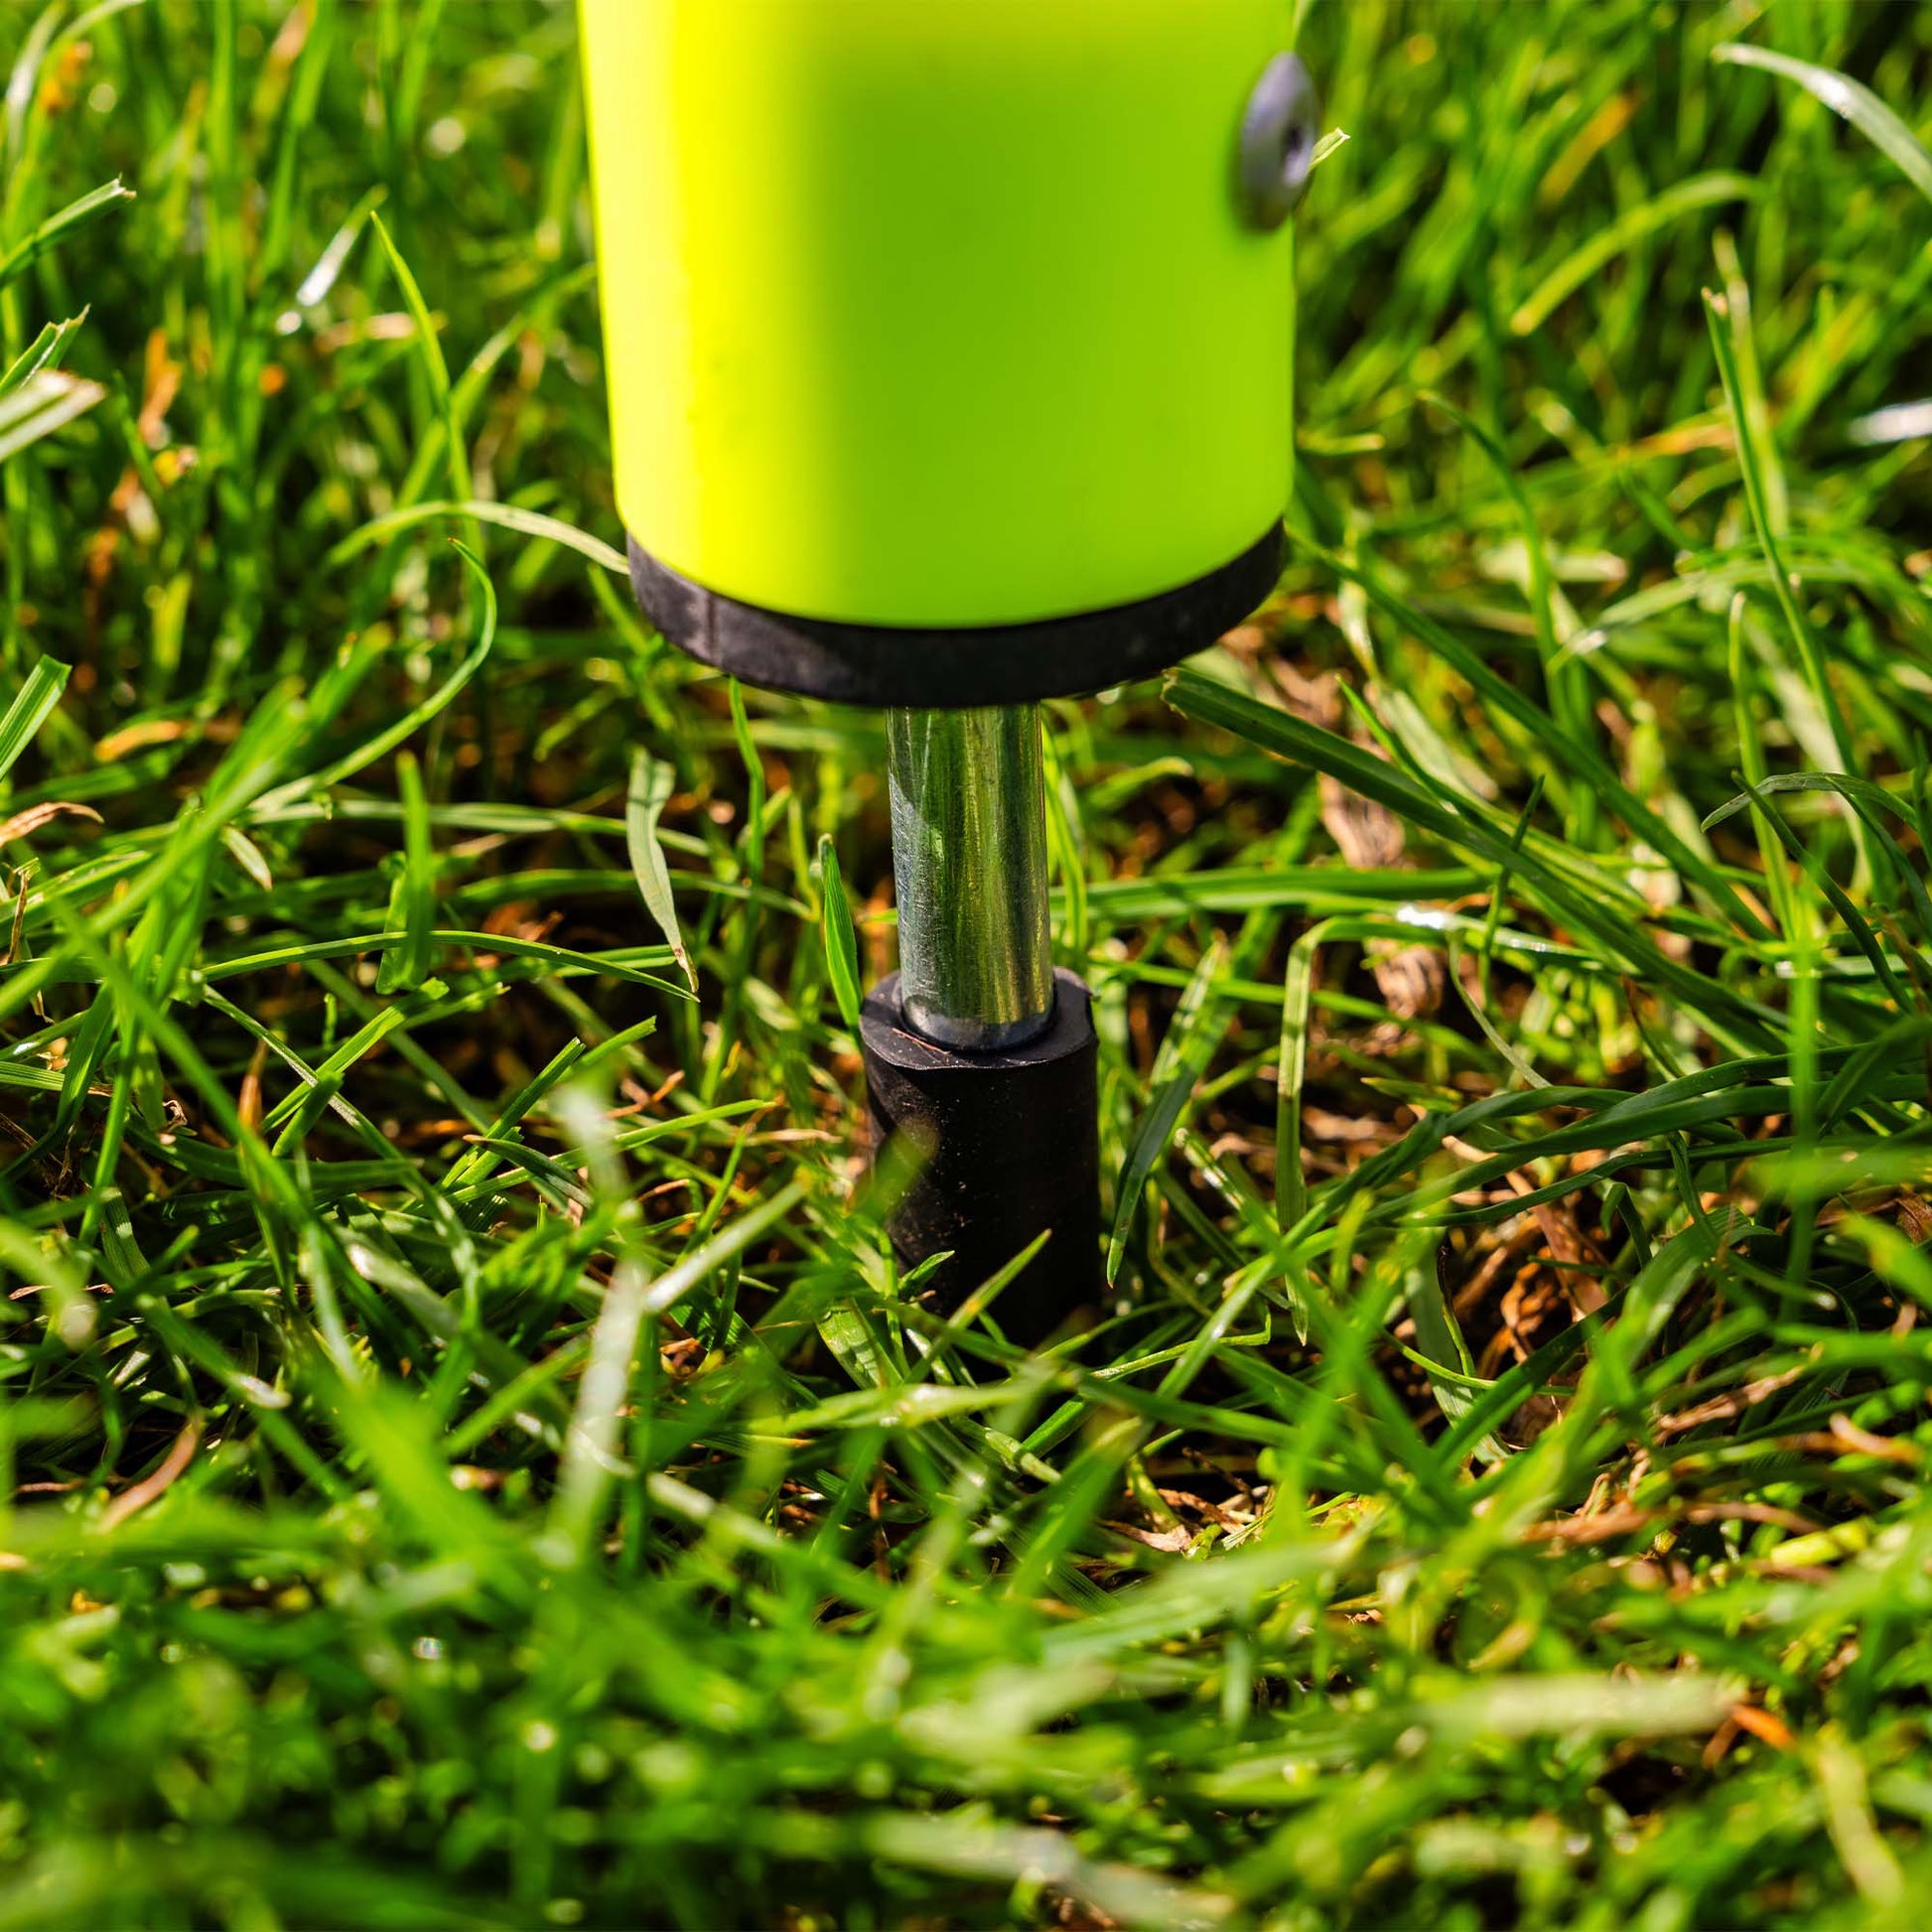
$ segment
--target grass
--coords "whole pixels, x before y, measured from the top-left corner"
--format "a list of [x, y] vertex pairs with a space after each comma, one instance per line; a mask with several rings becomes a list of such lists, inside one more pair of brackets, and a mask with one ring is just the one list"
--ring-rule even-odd
[[632, 617], [615, 557], [571, 10], [539, 5], [14, 5], [0, 194], [0, 758], [8, 945], [0, 987], [0, 1925], [1913, 1925], [1930, 1886], [1932, 899], [1927, 898], [1932, 243], [1923, 10], [1853, 5], [1315, 6], [1302, 40], [1347, 141], [1322, 162], [1302, 211], [1301, 476], [1289, 573], [1262, 615], [1169, 684], [1051, 708], [1059, 949], [1096, 987], [1118, 1306], [1037, 1358], [903, 1308], [855, 1160], [848, 905], [867, 974], [892, 958], [879, 720], [724, 687]]

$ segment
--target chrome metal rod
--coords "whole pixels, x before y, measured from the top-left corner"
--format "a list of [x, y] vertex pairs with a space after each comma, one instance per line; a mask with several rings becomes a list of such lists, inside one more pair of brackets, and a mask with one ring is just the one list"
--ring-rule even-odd
[[901, 1008], [908, 1023], [929, 1039], [964, 1051], [1014, 1046], [1042, 1033], [1052, 1018], [1054, 999], [1049, 926], [1044, 787], [1039, 714], [1035, 706], [949, 711], [894, 710], [887, 715], [896, 889], [897, 897]]

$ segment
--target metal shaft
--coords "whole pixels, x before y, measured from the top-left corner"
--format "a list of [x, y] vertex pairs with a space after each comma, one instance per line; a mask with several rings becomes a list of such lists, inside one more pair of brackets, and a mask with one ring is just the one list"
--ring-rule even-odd
[[1053, 1017], [1054, 995], [1048, 914], [1046, 834], [1040, 721], [1036, 706], [951, 710], [893, 710], [887, 716], [902, 1013], [917, 1033], [942, 1045], [973, 1052], [1011, 1047], [1040, 1035]]

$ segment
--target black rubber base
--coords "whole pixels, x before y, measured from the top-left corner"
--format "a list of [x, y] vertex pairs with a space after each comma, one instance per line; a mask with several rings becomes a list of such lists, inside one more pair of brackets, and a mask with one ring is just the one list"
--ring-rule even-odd
[[1042, 1340], [1079, 1307], [1097, 1301], [1101, 1291], [1096, 1044], [1087, 989], [1075, 974], [1058, 971], [1053, 1025], [1039, 1038], [1014, 1049], [972, 1055], [936, 1045], [908, 1029], [899, 1012], [897, 973], [880, 983], [863, 1005], [861, 1033], [875, 1140], [902, 1134], [924, 1161], [889, 1223], [895, 1247], [908, 1266], [945, 1250], [952, 1256], [928, 1279], [922, 1300], [947, 1314], [1043, 1231], [1051, 1230], [1045, 1246], [994, 1303], [993, 1315], [1010, 1338], [1030, 1346]]
[[1272, 590], [1280, 574], [1285, 541], [1277, 526], [1216, 571], [1154, 598], [1062, 619], [1003, 626], [936, 628], [868, 625], [792, 617], [714, 593], [683, 577], [629, 540], [630, 577], [638, 605], [665, 635], [697, 658], [753, 684], [860, 706], [950, 709], [1010, 705], [1087, 693], [1150, 676], [1204, 647], [1254, 610]]

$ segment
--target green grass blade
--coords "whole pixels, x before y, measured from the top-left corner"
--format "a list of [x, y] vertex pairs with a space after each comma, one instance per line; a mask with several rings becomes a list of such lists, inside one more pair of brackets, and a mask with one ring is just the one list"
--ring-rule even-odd
[[295, 780], [272, 791], [261, 800], [261, 810], [273, 811], [309, 794], [322, 792], [373, 764], [445, 710], [476, 674], [488, 656], [496, 634], [497, 605], [494, 587], [480, 560], [465, 545], [451, 540], [483, 598], [483, 620], [479, 633], [468, 653], [438, 688], [374, 738], [334, 761], [312, 777]]
[[626, 800], [625, 829], [627, 854], [645, 906], [668, 942], [673, 956], [695, 994], [697, 988], [695, 971], [681, 935], [667, 863], [657, 836], [658, 819], [676, 784], [672, 767], [639, 748], [632, 756]]
[[1218, 939], [1201, 957], [1177, 1007], [1156, 1062], [1151, 1081], [1152, 1095], [1131, 1137], [1122, 1162], [1105, 1267], [1110, 1285], [1116, 1279], [1124, 1256], [1128, 1233], [1141, 1207], [1142, 1193], [1158, 1163], [1165, 1158], [1180, 1119], [1218, 1041], [1218, 1030], [1225, 1017], [1217, 989], [1228, 970], [1230, 954]]
[[70, 667], [44, 656], [36, 660], [25, 681], [0, 718], [0, 778], [5, 778], [61, 699], [70, 675]]
[[626, 559], [604, 542], [554, 517], [516, 505], [480, 500], [463, 501], [436, 500], [413, 503], [371, 520], [338, 543], [324, 559], [326, 566], [337, 566], [418, 524], [445, 517], [456, 517], [489, 524], [567, 547], [616, 575], [627, 578]]
[[1759, 69], [1798, 83], [1835, 113], [1860, 129], [1927, 197], [1932, 200], [1932, 154], [1893, 109], [1862, 83], [1838, 71], [1772, 50], [1729, 41], [1711, 50], [1714, 62]]
[[856, 1036], [859, 1028], [862, 997], [856, 932], [834, 843], [829, 833], [820, 838], [817, 859], [821, 904], [820, 937], [829, 982], [836, 1006], [848, 1031]]
[[58, 368], [62, 353], [86, 320], [87, 311], [83, 309], [79, 314], [62, 323], [46, 325], [35, 339], [0, 375], [0, 398], [4, 398], [42, 370]]
[[14, 279], [42, 253], [125, 202], [135, 199], [135, 193], [117, 177], [85, 194], [40, 222], [35, 228], [0, 255], [0, 288]]
[[405, 843], [384, 928], [384, 943], [374, 991], [379, 995], [415, 991], [423, 986], [430, 967], [436, 922], [435, 862], [425, 794], [418, 762], [408, 752], [398, 754], [396, 769], [403, 814]]
[[108, 392], [98, 384], [52, 368], [43, 368], [0, 397], [0, 465], [6, 464], [21, 451], [64, 428], [104, 400]]
[[1760, 184], [1737, 173], [1718, 172], [1678, 184], [1624, 211], [1548, 272], [1508, 318], [1513, 335], [1526, 336], [1541, 327], [1567, 298], [1642, 238], [1692, 213], [1730, 202], [1754, 200], [1764, 192]]

